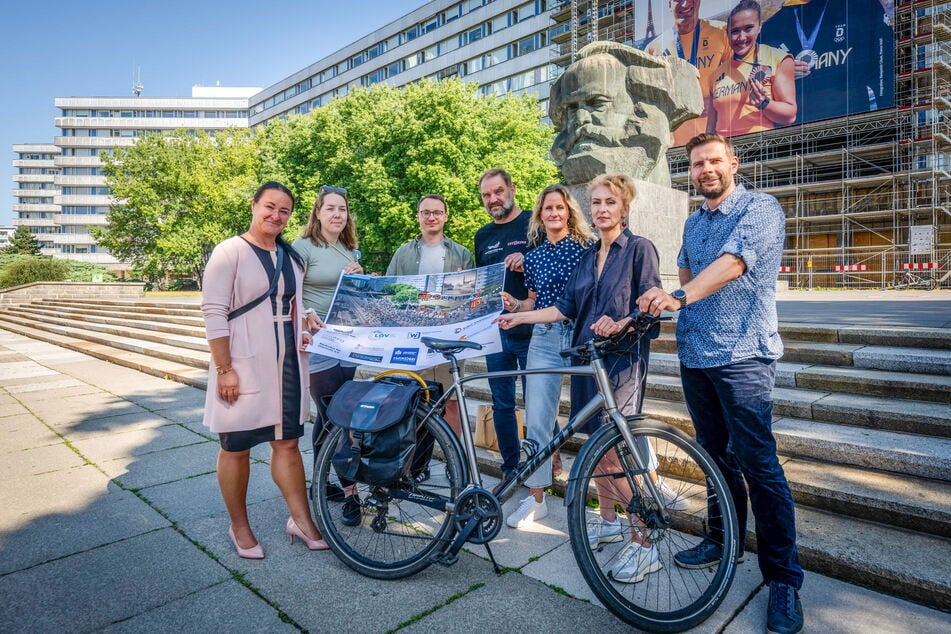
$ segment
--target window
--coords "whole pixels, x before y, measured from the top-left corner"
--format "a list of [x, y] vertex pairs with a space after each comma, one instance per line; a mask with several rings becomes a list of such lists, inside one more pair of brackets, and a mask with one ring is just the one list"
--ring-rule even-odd
[[413, 68], [417, 66], [419, 62], [418, 56], [414, 54], [414, 55], [404, 58], [403, 63], [405, 69], [408, 70]]
[[463, 14], [479, 9], [484, 4], [484, 0], [467, 0], [461, 4], [461, 8]]
[[364, 56], [363, 51], [350, 59], [349, 67], [354, 68], [360, 65], [364, 62]]
[[424, 63], [436, 58], [438, 55], [438, 45], [434, 45], [420, 52], [419, 56], [420, 60], [420, 63]]
[[387, 76], [391, 77], [396, 75], [402, 72], [402, 61], [398, 61], [387, 67]]
[[440, 26], [440, 21], [438, 15], [432, 19], [424, 23], [421, 27], [422, 33], [428, 33], [434, 30]]
[[492, 33], [496, 33], [506, 28], [510, 25], [509, 18], [510, 13], [506, 13], [491, 20], [489, 24], [491, 34]]
[[373, 59], [382, 54], [386, 51], [385, 44], [384, 42], [381, 42], [376, 45], [366, 50], [366, 57], [369, 61], [369, 59]]
[[416, 39], [419, 35], [419, 27], [420, 26], [416, 25], [411, 28], [403, 33], [403, 41], [406, 42]]
[[485, 29], [483, 24], [467, 32], [460, 35], [460, 44], [464, 46], [465, 45], [471, 44], [483, 38]]
[[444, 54], [450, 52], [459, 48], [459, 36], [454, 36], [444, 40], [439, 43], [439, 50], [440, 54]]

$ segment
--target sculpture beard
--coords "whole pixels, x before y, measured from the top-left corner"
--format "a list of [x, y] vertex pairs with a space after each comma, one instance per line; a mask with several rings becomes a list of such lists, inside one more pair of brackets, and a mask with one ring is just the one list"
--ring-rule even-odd
[[598, 175], [608, 173], [624, 173], [636, 179], [652, 181], [651, 175], [658, 165], [658, 159], [664, 156], [666, 149], [660, 142], [658, 136], [642, 133], [642, 122], [634, 117], [625, 122], [624, 130], [587, 123], [570, 130], [566, 127], [554, 140], [551, 157], [559, 164], [568, 185], [586, 184]]

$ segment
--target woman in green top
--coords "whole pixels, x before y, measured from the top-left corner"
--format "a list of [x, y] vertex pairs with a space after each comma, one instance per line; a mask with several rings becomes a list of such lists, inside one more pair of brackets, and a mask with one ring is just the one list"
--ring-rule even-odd
[[[349, 211], [347, 191], [342, 188], [322, 186], [301, 237], [294, 241], [293, 246], [304, 259], [306, 268], [303, 284], [303, 302], [312, 328], [321, 327], [330, 309], [336, 286], [341, 274], [360, 274], [364, 271], [360, 264], [355, 225]], [[318, 405], [318, 419], [313, 428], [314, 458], [320, 448], [317, 443], [323, 429], [328, 425], [321, 402], [321, 397], [333, 395], [342, 384], [354, 377], [356, 365], [323, 355], [311, 353], [309, 357], [309, 377], [310, 395]], [[360, 517], [359, 500], [354, 496], [345, 500], [344, 521], [355, 518], [358, 523]]]

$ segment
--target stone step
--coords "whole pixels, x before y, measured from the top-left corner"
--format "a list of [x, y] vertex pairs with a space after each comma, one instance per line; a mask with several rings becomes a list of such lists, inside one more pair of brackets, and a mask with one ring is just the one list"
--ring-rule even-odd
[[207, 382], [207, 363], [201, 368], [162, 359], [132, 351], [121, 349], [100, 343], [62, 333], [37, 328], [7, 319], [7, 316], [0, 314], [0, 328], [97, 358], [145, 373], [206, 390]]
[[151, 305], [140, 305], [133, 302], [124, 303], [120, 302], [109, 302], [94, 300], [42, 300], [42, 303], [55, 306], [83, 308], [109, 312], [115, 312], [192, 317], [201, 317], [200, 305], [176, 305], [168, 306], [158, 303]]
[[106, 306], [164, 308], [193, 310], [200, 313], [200, 298], [197, 297], [190, 301], [160, 301], [138, 300], [115, 300], [95, 299], [95, 300], [79, 298], [71, 299], [45, 299], [37, 300], [46, 303]]
[[204, 328], [176, 326], [159, 321], [129, 320], [118, 317], [103, 317], [91, 315], [38, 309], [31, 307], [18, 306], [16, 312], [17, 316], [25, 317], [30, 316], [38, 321], [72, 326], [97, 332], [138, 337], [143, 339], [196, 350], [207, 350], [207, 342], [204, 336]]
[[126, 321], [139, 321], [166, 324], [171, 327], [196, 328], [204, 330], [204, 320], [200, 313], [195, 316], [183, 316], [144, 312], [131, 312], [124, 310], [119, 310], [109, 307], [79, 307], [71, 305], [57, 306], [50, 306], [45, 303], [33, 303], [17, 306], [17, 310], [31, 309], [35, 310], [54, 311], [60, 314], [69, 315], [84, 315], [103, 318], [120, 319]]
[[[801, 388], [875, 396], [887, 396], [893, 398], [944, 403], [951, 403], [951, 372], [944, 374], [924, 374], [907, 371], [876, 370], [858, 367], [811, 365], [781, 361], [776, 365], [776, 387]], [[670, 353], [651, 353], [649, 374], [679, 376], [680, 364], [677, 355]], [[939, 366], [943, 360], [935, 358], [933, 366]], [[951, 370], [951, 355], [947, 355], [948, 369]], [[869, 358], [882, 359], [873, 354]], [[929, 351], [921, 351], [924, 356]]]
[[133, 338], [94, 332], [86, 329], [41, 322], [32, 319], [15, 316], [7, 312], [0, 312], [0, 324], [6, 327], [10, 324], [27, 327], [32, 329], [83, 340], [93, 343], [143, 355], [199, 369], [208, 369], [210, 353]]
[[[951, 538], [951, 484], [947, 473], [937, 479], [887, 471], [874, 463], [874, 458], [861, 461], [872, 464], [866, 469], [832, 462], [826, 456], [813, 459], [792, 454], [791, 449], [808, 442], [810, 438], [788, 440], [790, 433], [783, 437], [777, 433], [780, 457], [797, 503], [820, 509]], [[644, 410], [652, 419], [670, 424], [693, 436], [692, 424], [682, 404], [646, 399]], [[490, 393], [482, 391], [476, 381], [476, 393], [467, 395], [470, 424], [474, 425], [478, 404], [490, 404]], [[910, 463], [913, 469], [928, 461], [920, 456], [907, 459], [908, 450], [899, 450], [888, 464], [896, 469]], [[563, 459], [578, 452], [586, 436], [577, 434], [563, 447]], [[828, 455], [854, 457], [860, 449], [853, 443], [838, 448]], [[492, 474], [498, 476], [500, 459], [496, 452], [493, 459], [482, 465]], [[940, 456], [942, 449], [931, 444], [931, 460], [951, 460], [951, 456]], [[563, 492], [567, 474], [556, 485], [556, 490]]]

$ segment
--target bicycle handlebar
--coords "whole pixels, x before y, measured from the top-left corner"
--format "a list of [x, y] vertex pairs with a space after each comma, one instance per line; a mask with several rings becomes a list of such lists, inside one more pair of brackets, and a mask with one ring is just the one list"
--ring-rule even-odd
[[649, 329], [661, 321], [670, 321], [671, 317], [656, 317], [647, 313], [639, 312], [617, 333], [609, 337], [602, 337], [598, 336], [586, 342], [559, 352], [562, 358], [590, 356], [595, 354], [600, 355], [618, 346], [631, 330], [636, 331], [636, 339], [640, 340]]

